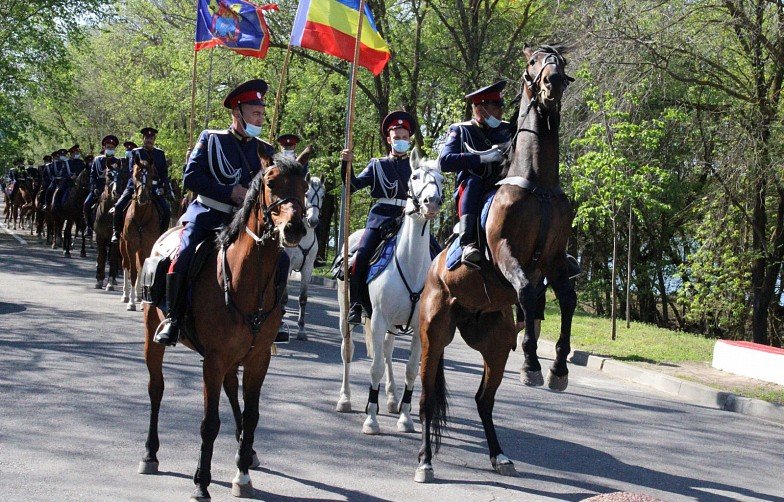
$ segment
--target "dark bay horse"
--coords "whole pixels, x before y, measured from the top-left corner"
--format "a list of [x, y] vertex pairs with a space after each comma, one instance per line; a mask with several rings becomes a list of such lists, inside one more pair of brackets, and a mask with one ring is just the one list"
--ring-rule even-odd
[[118, 172], [110, 168], [106, 174], [105, 188], [101, 195], [97, 205], [94, 223], [94, 234], [97, 247], [96, 272], [96, 289], [102, 289], [106, 271], [106, 263], [109, 262], [109, 278], [106, 285], [106, 291], [113, 291], [117, 281], [119, 258], [119, 248], [118, 243], [112, 244], [111, 239], [113, 231], [113, 219], [110, 211], [114, 206], [118, 198], [116, 177]]
[[140, 297], [137, 282], [145, 259], [149, 257], [155, 242], [161, 234], [159, 213], [153, 198], [153, 192], [158, 186], [158, 175], [154, 165], [145, 160], [134, 165], [132, 175], [134, 186], [134, 194], [125, 216], [124, 225], [119, 244], [124, 275], [122, 301], [128, 303], [127, 310], [136, 311], [136, 303]]
[[[83, 215], [83, 204], [89, 192], [89, 169], [84, 169], [77, 176], [72, 187], [68, 190], [67, 195], [60, 207], [52, 211], [55, 232], [58, 236], [62, 231], [62, 240], [63, 256], [71, 257], [70, 250], [72, 246], [72, 237], [74, 230], [77, 235], [81, 233], [82, 240], [80, 254], [81, 258], [86, 256], [85, 243], [85, 230], [86, 226]], [[60, 187], [55, 192], [53, 200], [58, 200], [60, 193], [64, 188]]]
[[483, 260], [479, 271], [462, 265], [452, 271], [446, 269], [446, 250], [438, 256], [430, 269], [421, 299], [420, 332], [423, 349], [421, 363], [422, 392], [420, 406], [422, 441], [415, 481], [426, 482], [433, 480], [432, 455], [438, 451], [446, 423], [447, 401], [444, 371], [444, 349], [452, 341], [456, 327], [469, 346], [481, 353], [484, 361], [484, 371], [475, 399], [488, 444], [491, 464], [502, 475], [517, 475], [513, 464], [503, 453], [495, 431], [492, 414], [496, 392], [501, 382], [508, 357], [516, 342], [513, 306], [519, 305], [525, 316], [524, 377], [528, 385], [543, 385], [540, 365], [536, 354], [537, 338], [534, 328], [534, 315], [538, 290], [544, 278], [557, 294], [561, 311], [561, 330], [549, 383], [551, 390], [565, 390], [568, 381], [566, 359], [570, 349], [571, 322], [576, 303], [576, 294], [569, 279], [565, 252], [573, 217], [571, 205], [560, 188], [559, 173], [559, 127], [561, 98], [571, 79], [564, 71], [566, 61], [556, 48], [546, 46], [536, 50], [524, 49], [527, 62], [521, 85], [521, 102], [514, 136], [507, 152], [508, 172], [499, 187], [490, 208], [486, 226], [486, 240], [491, 259]]
[[[283, 314], [275, 286], [278, 258], [282, 246], [295, 247], [306, 233], [303, 218], [305, 194], [307, 190], [304, 168], [300, 164], [284, 159], [267, 168], [253, 180], [242, 208], [218, 238], [220, 246], [212, 251], [192, 284], [189, 316], [203, 355], [204, 417], [201, 426], [202, 446], [194, 481], [197, 486], [190, 500], [209, 500], [208, 487], [211, 481], [211, 461], [214, 442], [220, 429], [219, 406], [221, 388], [225, 381], [227, 394], [237, 396], [236, 368], [241, 364], [244, 368], [242, 389], [245, 408], [241, 415], [238, 453], [236, 458], [238, 470], [232, 484], [232, 493], [237, 496], [248, 496], [254, 492], [248, 471], [253, 461], [253, 442], [259, 415], [259, 395], [271, 358], [271, 348], [282, 321]], [[153, 342], [154, 334], [163, 317], [162, 312], [145, 302], [145, 359], [150, 377], [148, 388], [151, 404], [150, 422], [145, 456], [140, 465], [140, 473], [157, 473], [159, 444], [157, 428], [158, 417], [164, 386], [162, 366], [165, 347]], [[193, 342], [184, 339], [183, 344], [195, 350]], [[173, 228], [165, 236], [176, 232]]]

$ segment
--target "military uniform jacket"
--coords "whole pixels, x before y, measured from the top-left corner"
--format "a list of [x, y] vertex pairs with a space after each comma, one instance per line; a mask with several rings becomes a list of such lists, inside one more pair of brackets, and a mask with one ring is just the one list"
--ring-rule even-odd
[[484, 127], [472, 120], [451, 125], [449, 129], [447, 140], [442, 149], [439, 156], [439, 164], [443, 172], [458, 172], [458, 185], [473, 174], [488, 178], [498, 174], [500, 164], [496, 163], [490, 164], [490, 170], [481, 164], [479, 155], [468, 152], [465, 146], [466, 142], [474, 150], [483, 151], [488, 150], [494, 145], [502, 144], [508, 142], [511, 137], [509, 123], [504, 121], [495, 129]]
[[[73, 160], [67, 160], [63, 161], [54, 161], [53, 163], [54, 179], [69, 179], [76, 176], [78, 174], [77, 169], [79, 164], [78, 164]], [[80, 160], [82, 168], [84, 166], [84, 162]]]
[[[119, 159], [113, 156], [111, 158], [104, 155], [98, 155], [93, 161], [93, 163], [90, 169], [90, 187], [94, 190], [102, 191], [105, 187], [106, 173], [107, 169], [116, 169], [115, 165], [119, 165]], [[124, 186], [118, 183], [117, 187], [122, 187]]]
[[[153, 166], [159, 181], [159, 188], [168, 189], [169, 183], [168, 168], [164, 151], [154, 147], [149, 151], [141, 147], [133, 150], [129, 162], [129, 170], [132, 172], [134, 166], [141, 163], [142, 161], [146, 161]], [[133, 183], [132, 177], [129, 177], [126, 186], [133, 188]]]
[[52, 162], [45, 164], [42, 177], [45, 186], [49, 186], [55, 177], [55, 164], [53, 160]]
[[366, 228], [378, 228], [387, 222], [402, 215], [404, 208], [404, 204], [408, 197], [408, 185], [411, 174], [410, 159], [406, 157], [389, 156], [384, 158], [372, 159], [366, 168], [357, 177], [352, 174], [351, 187], [351, 192], [368, 187], [371, 189], [370, 195], [376, 199], [393, 199], [401, 202], [397, 205], [378, 201], [370, 208]]
[[[230, 129], [225, 130], [206, 130], [201, 133], [184, 170], [183, 179], [184, 188], [199, 196], [205, 197], [223, 204], [234, 206], [231, 197], [233, 187], [239, 185], [248, 187], [261, 168], [259, 149], [271, 158], [274, 154], [273, 146], [261, 140], [253, 138], [238, 138]], [[231, 221], [232, 213], [219, 210], [194, 200], [180, 220], [182, 222], [193, 222], [202, 227], [215, 229]]]

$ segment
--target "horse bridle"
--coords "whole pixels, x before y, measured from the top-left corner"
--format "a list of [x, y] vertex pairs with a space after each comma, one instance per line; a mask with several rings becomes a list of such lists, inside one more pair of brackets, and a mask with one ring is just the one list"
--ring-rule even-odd
[[437, 194], [443, 201], [442, 191], [442, 187], [437, 183], [435, 174], [433, 174], [429, 169], [422, 172], [423, 176], [423, 180], [429, 175], [432, 179], [423, 184], [419, 192], [414, 192], [410, 178], [409, 181], [408, 198], [412, 201], [414, 208], [407, 214], [412, 214], [418, 211], [421, 206], [420, 198], [426, 187], [433, 184], [437, 189]]
[[[304, 215], [304, 206], [300, 199], [296, 197], [277, 198], [268, 206], [266, 202], [266, 186], [260, 187], [261, 195], [261, 200], [256, 202], [256, 206], [261, 210], [264, 220], [264, 226], [261, 236], [258, 235], [245, 224], [246, 233], [255, 241], [257, 246], [259, 246], [272, 236], [274, 229], [274, 224], [272, 220], [272, 211], [284, 204], [290, 203], [298, 205]], [[274, 165], [263, 172], [260, 182], [266, 185], [266, 175], [274, 167]]]
[[[313, 194], [308, 198], [304, 207], [303, 213], [307, 212], [308, 209], [315, 207], [320, 211], [321, 206], [322, 202], [321, 197], [319, 193], [323, 186], [323, 182], [319, 181], [317, 187], [313, 190]], [[312, 184], [310, 184], [310, 188], [314, 188]], [[315, 204], [313, 203], [315, 199]]]

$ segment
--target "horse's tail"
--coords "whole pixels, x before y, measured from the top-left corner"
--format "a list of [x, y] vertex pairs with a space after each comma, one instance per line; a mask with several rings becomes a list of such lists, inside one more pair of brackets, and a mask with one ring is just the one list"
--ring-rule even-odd
[[425, 405], [431, 417], [431, 438], [433, 453], [437, 453], [440, 449], [442, 438], [447, 433], [448, 403], [448, 394], [444, 371], [444, 355], [442, 354], [437, 367], [434, 392], [429, 396]]

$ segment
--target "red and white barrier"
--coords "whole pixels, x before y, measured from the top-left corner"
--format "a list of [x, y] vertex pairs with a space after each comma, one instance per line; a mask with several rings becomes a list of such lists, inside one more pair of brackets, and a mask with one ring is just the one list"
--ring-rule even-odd
[[784, 349], [743, 341], [718, 340], [714, 347], [712, 367], [735, 374], [778, 384], [784, 386]]

